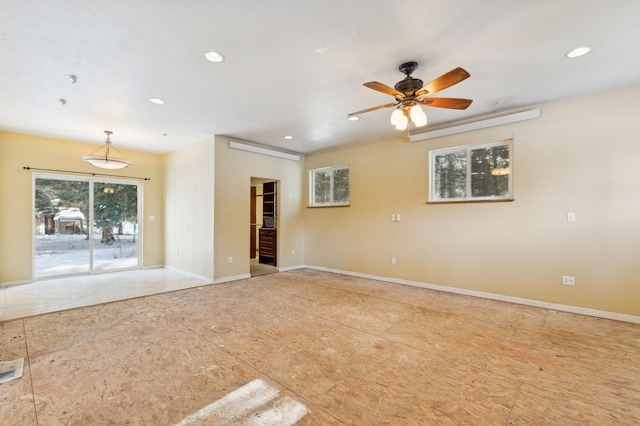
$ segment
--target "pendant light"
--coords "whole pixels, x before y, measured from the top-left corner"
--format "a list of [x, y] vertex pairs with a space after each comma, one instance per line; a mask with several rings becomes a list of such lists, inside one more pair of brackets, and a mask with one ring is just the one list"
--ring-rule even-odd
[[[131, 162], [111, 144], [110, 136], [113, 132], [106, 130], [103, 132], [107, 135], [105, 145], [86, 156], [83, 156], [84, 161], [97, 167], [105, 169], [120, 169], [125, 168], [131, 165]], [[119, 156], [113, 156], [111, 151], [115, 151]]]

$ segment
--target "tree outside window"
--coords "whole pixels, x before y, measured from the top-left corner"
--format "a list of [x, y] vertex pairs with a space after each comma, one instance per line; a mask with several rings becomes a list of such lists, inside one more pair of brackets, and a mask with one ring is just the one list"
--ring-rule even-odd
[[310, 170], [310, 205], [315, 207], [322, 206], [340, 206], [349, 205], [350, 201], [349, 178], [349, 170], [348, 166], [337, 166]]
[[429, 202], [480, 201], [493, 201], [512, 200], [512, 167], [511, 163], [512, 147], [512, 140], [495, 143], [472, 145], [430, 151], [430, 185]]

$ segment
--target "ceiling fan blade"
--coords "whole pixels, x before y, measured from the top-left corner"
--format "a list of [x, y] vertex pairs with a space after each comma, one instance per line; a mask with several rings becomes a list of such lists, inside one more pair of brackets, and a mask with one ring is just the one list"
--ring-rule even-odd
[[415, 95], [419, 96], [427, 94], [433, 94], [440, 91], [452, 86], [470, 77], [470, 75], [467, 71], [462, 68], [458, 67], [439, 77], [427, 84], [417, 91]]
[[356, 112], [348, 114], [349, 117], [354, 116], [373, 111], [380, 109], [387, 108], [395, 106], [399, 104], [399, 102], [394, 102], [396, 103], [391, 103], [374, 107], [363, 110]]
[[473, 101], [469, 99], [455, 98], [426, 98], [418, 102], [420, 104], [432, 107], [465, 110]]
[[403, 98], [406, 96], [402, 93], [393, 88], [381, 83], [373, 81], [375, 82], [371, 82], [363, 83], [363, 85], [371, 89], [393, 96]]

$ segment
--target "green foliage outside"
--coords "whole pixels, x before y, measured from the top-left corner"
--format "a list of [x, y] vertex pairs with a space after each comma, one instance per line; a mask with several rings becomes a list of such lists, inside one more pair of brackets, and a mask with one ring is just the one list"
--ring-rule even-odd
[[[122, 226], [124, 222], [130, 222], [137, 225], [137, 186], [133, 185], [95, 182], [94, 187], [94, 223], [96, 227], [102, 229], [102, 242], [106, 244], [113, 241], [113, 229], [118, 227], [118, 232], [122, 234]], [[35, 213], [54, 214], [69, 208], [76, 207], [81, 211], [87, 220], [89, 219], [89, 182], [51, 179], [36, 179], [35, 198]]]

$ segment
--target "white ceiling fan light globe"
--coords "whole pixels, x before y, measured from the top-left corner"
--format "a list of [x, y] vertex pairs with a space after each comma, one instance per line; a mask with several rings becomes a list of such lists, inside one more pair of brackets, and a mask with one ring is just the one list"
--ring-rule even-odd
[[396, 129], [402, 131], [406, 130], [406, 129], [408, 125], [408, 119], [406, 115], [402, 114], [400, 118], [396, 123], [395, 125]]
[[397, 125], [398, 123], [404, 115], [401, 109], [395, 109], [391, 115], [390, 121], [392, 125]]
[[422, 127], [426, 125], [427, 123], [427, 119], [426, 115], [421, 107], [417, 104], [411, 107], [410, 112], [411, 120], [415, 123], [416, 127]]
[[423, 127], [427, 125], [427, 119], [426, 115], [424, 115], [418, 118], [419, 119], [414, 120], [416, 127]]

